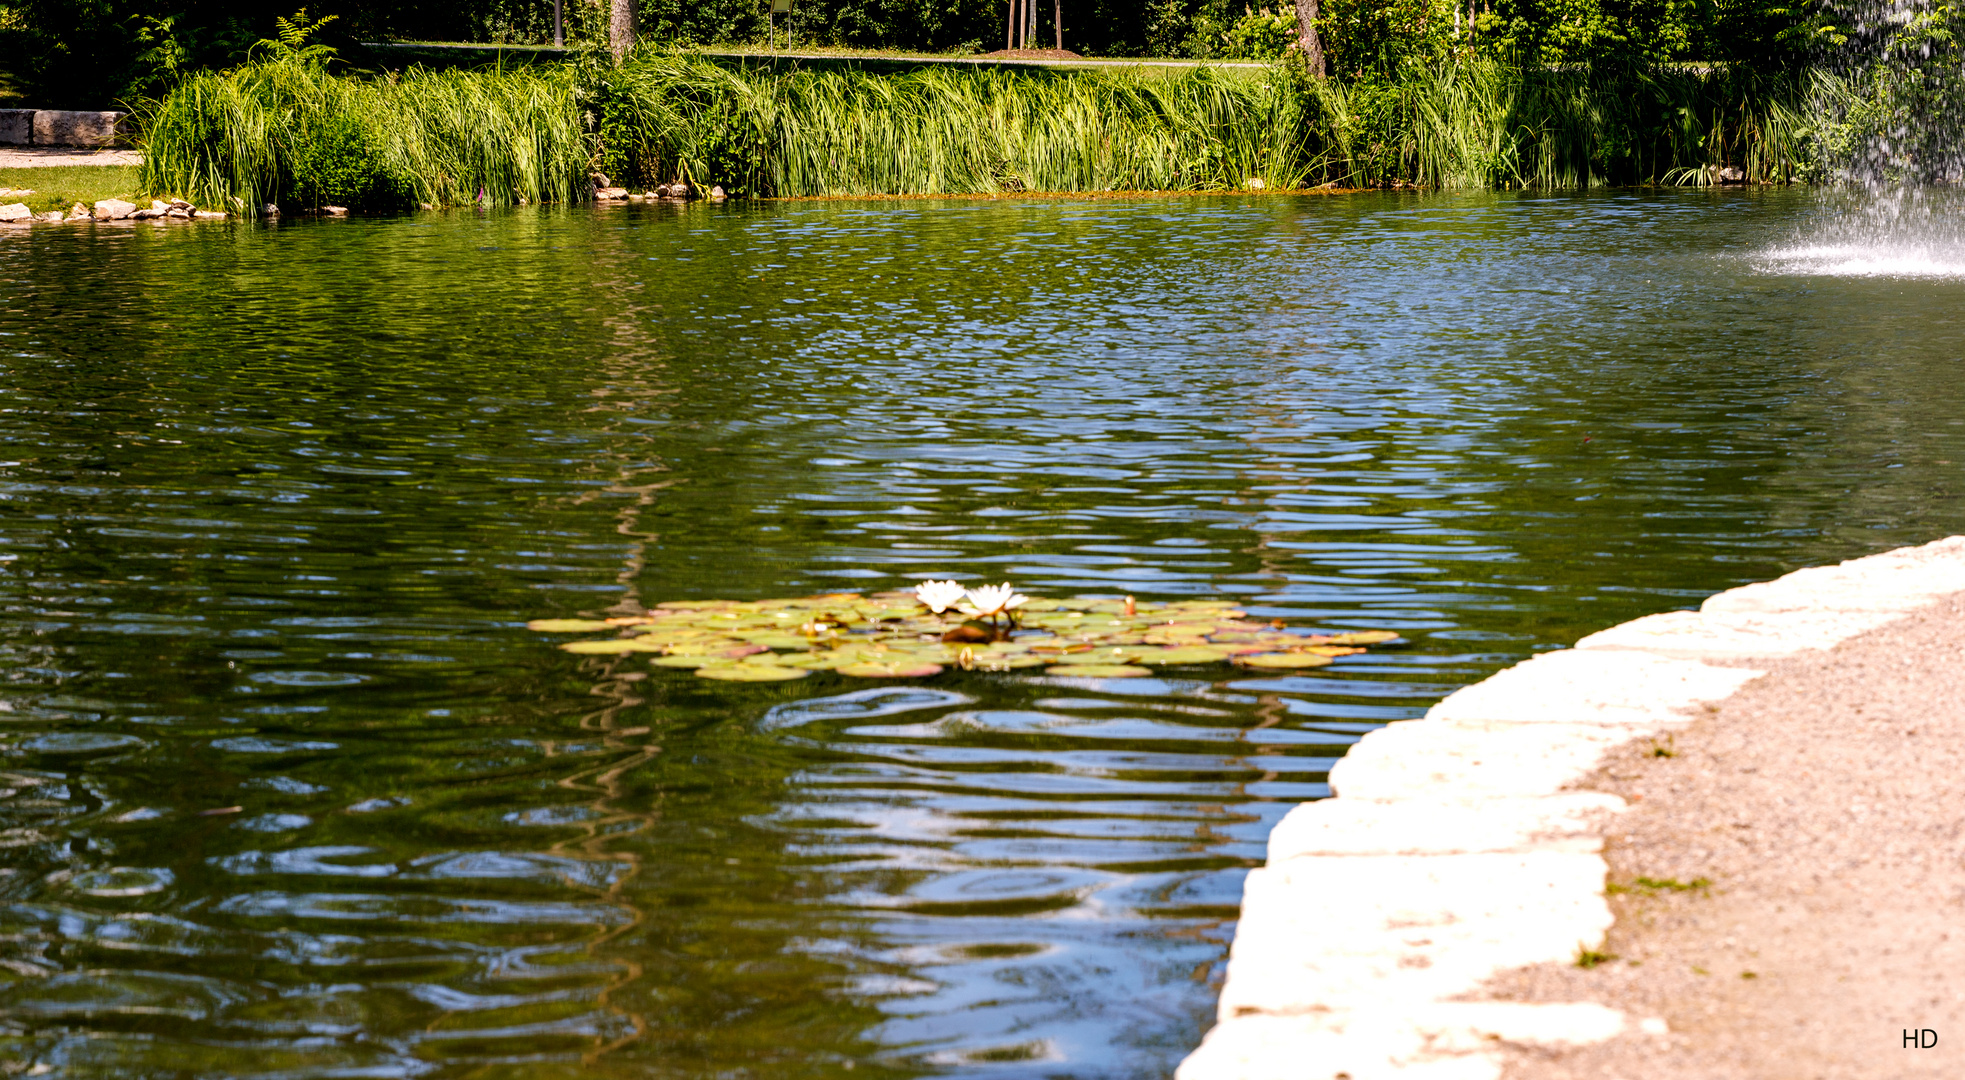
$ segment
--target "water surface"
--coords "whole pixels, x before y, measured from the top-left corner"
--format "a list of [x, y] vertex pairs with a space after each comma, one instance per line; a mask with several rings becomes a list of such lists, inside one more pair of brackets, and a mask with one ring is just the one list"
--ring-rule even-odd
[[[1359, 736], [1535, 650], [1783, 570], [1962, 532], [1961, 280], [1796, 263], [1781, 253], [1845, 243], [1832, 204], [1802, 192], [656, 205], [277, 224], [14, 230], [0, 246], [0, 1056], [64, 1077], [1164, 1077], [1207, 1028], [1241, 885], [1271, 826]], [[525, 619], [631, 613], [663, 600], [886, 589], [929, 575], [1012, 582], [1039, 595], [1223, 596], [1304, 627], [1399, 629], [1410, 643], [1298, 677], [1195, 668], [1128, 682], [953, 673], [918, 683], [713, 684], [630, 659], [569, 656]]]

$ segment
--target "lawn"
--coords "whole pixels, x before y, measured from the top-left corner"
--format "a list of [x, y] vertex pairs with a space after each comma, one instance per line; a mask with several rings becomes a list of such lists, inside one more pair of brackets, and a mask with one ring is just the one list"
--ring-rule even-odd
[[109, 166], [85, 165], [18, 168], [0, 168], [0, 188], [31, 189], [36, 193], [28, 197], [7, 196], [0, 199], [4, 203], [25, 202], [35, 213], [58, 209], [66, 211], [77, 201], [91, 207], [96, 201], [113, 197], [136, 201], [140, 169], [136, 166], [117, 165]]

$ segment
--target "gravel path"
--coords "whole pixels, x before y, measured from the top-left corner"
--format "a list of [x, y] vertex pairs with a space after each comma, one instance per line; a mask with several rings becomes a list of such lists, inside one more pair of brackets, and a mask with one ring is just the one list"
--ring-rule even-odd
[[0, 148], [0, 168], [19, 168], [73, 166], [131, 166], [141, 164], [141, 154], [134, 150], [121, 149], [99, 150], [53, 147], [34, 148], [26, 147]]
[[[1670, 1036], [1625, 1038], [1564, 1050], [1510, 1048], [1507, 1080], [1616, 1077], [1623, 1080], [1965, 1077], [1965, 593], [1839, 647], [1782, 661], [1663, 746], [1645, 742], [1620, 752], [1580, 787], [1618, 794], [1634, 805], [1605, 830], [1615, 924], [1603, 951], [1616, 956], [1590, 968], [1550, 965], [1512, 973], [1490, 984], [1497, 997], [1533, 1001], [1589, 1001], [1669, 1022]], [[1904, 1047], [1904, 1029], [1932, 1029], [1937, 1046]]]

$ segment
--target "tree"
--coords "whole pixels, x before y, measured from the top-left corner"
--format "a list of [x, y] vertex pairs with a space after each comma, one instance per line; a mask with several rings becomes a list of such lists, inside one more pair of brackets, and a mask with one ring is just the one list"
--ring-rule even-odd
[[635, 0], [610, 0], [609, 37], [610, 49], [617, 63], [623, 59], [633, 44], [635, 31]]
[[1323, 77], [1326, 72], [1324, 53], [1317, 23], [1320, 18], [1320, 0], [1295, 0], [1299, 34], [1298, 44], [1304, 55], [1310, 73], [1315, 77]]

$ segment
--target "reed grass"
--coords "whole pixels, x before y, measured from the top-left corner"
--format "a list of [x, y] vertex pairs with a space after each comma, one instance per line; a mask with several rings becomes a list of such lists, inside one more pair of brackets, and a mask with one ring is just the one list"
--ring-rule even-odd
[[570, 69], [410, 72], [392, 80], [335, 77], [316, 64], [280, 60], [249, 65], [231, 72], [194, 74], [163, 100], [147, 103], [140, 116], [145, 190], [176, 192], [202, 205], [230, 204], [255, 211], [263, 203], [310, 206], [338, 200], [361, 209], [402, 209], [417, 203], [454, 204], [480, 197], [499, 204], [574, 199], [587, 172], [591, 151], [576, 100], [576, 80]]
[[968, 193], [1005, 191], [1189, 190], [1241, 186], [1254, 177], [1272, 186], [1293, 186], [1303, 179], [1301, 100], [1272, 78], [1251, 78], [1204, 67], [1178, 77], [1129, 73], [924, 69], [889, 75], [849, 71], [732, 69], [681, 56], [645, 59], [607, 76], [600, 136], [609, 175], [632, 182], [711, 181], [754, 194], [783, 196]]
[[1720, 165], [1737, 165], [1755, 179], [1792, 179], [1813, 152], [1802, 80], [1694, 70], [1515, 69], [1483, 62], [1412, 68], [1393, 78], [1354, 82], [1311, 78], [1284, 64], [1257, 73], [1201, 67], [1182, 74], [929, 67], [897, 73], [787, 68], [657, 53], [618, 67], [530, 66], [514, 70], [411, 72], [389, 79], [340, 79], [313, 65], [281, 60], [191, 78], [146, 111], [144, 183], [201, 201], [235, 199], [243, 205], [365, 198], [373, 209], [423, 203], [558, 201], [585, 198], [592, 168], [635, 187], [677, 180], [761, 197], [1241, 188], [1255, 178], [1274, 190], [1306, 185], [1577, 188], [1610, 183], [1709, 182]]

